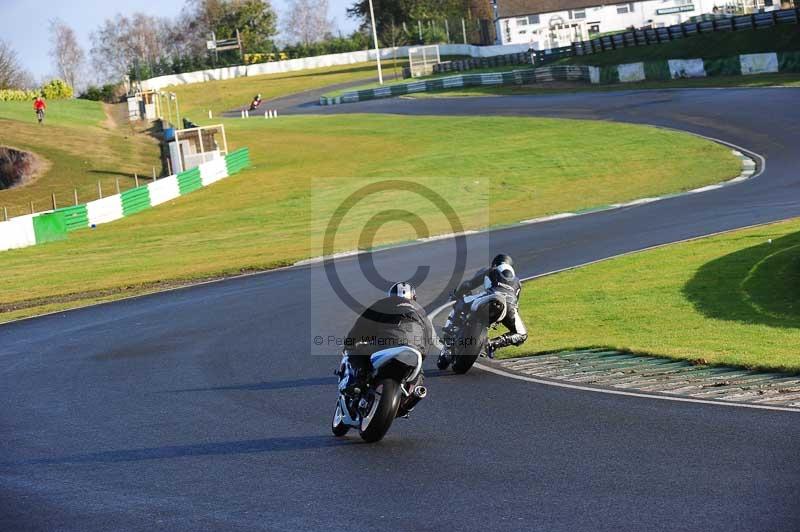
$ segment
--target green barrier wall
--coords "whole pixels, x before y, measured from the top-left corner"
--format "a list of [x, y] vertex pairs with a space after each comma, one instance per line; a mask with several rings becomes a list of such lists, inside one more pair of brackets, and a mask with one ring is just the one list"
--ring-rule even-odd
[[617, 66], [613, 65], [614, 66], [600, 66], [600, 83], [619, 83], [619, 74]]
[[704, 68], [707, 76], [737, 76], [741, 75], [741, 64], [738, 54], [737, 56], [731, 57], [712, 59], [704, 59]]
[[390, 91], [393, 96], [395, 96], [407, 94], [408, 90], [407, 85], [403, 84], [399, 84], [401, 85], [395, 85], [391, 86]]
[[232, 175], [250, 166], [249, 152], [249, 148], [242, 148], [231, 153], [226, 156], [226, 165], [229, 175]]
[[194, 191], [202, 187], [202, 182], [199, 168], [195, 168], [181, 173], [177, 175], [178, 184], [181, 196]]
[[800, 72], [800, 51], [796, 51], [792, 52], [778, 52], [779, 72]]
[[[37, 244], [65, 239], [68, 232], [89, 227], [88, 211], [86, 204], [58, 209], [53, 212], [40, 214], [31, 218]], [[123, 217], [126, 217], [151, 208], [150, 190], [148, 186], [143, 186], [128, 190], [119, 194]], [[231, 153], [225, 157], [227, 175], [233, 175], [250, 166], [250, 160], [249, 149], [245, 147]], [[202, 187], [201, 173], [199, 167], [176, 175], [181, 195], [187, 194]]]
[[124, 216], [135, 214], [151, 207], [150, 200], [149, 190], [147, 186], [140, 186], [140, 187], [128, 190], [120, 194]]
[[61, 240], [65, 239], [67, 234], [67, 225], [65, 216], [63, 212], [54, 211], [56, 212], [41, 214], [32, 218], [33, 226], [37, 244]]
[[63, 214], [65, 221], [67, 231], [72, 231], [88, 227], [88, 215], [86, 205], [78, 205], [78, 206], [62, 208], [54, 212]]
[[668, 61], [652, 61], [650, 62], [645, 62], [644, 65], [645, 78], [648, 80], [670, 80], [671, 76]]

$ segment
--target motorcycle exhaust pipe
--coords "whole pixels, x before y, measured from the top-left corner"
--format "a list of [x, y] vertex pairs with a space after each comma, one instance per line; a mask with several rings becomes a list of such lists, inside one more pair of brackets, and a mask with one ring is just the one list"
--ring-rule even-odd
[[404, 408], [408, 413], [423, 399], [427, 396], [427, 388], [424, 386], [416, 386], [412, 392], [406, 400], [406, 405], [405, 403]]

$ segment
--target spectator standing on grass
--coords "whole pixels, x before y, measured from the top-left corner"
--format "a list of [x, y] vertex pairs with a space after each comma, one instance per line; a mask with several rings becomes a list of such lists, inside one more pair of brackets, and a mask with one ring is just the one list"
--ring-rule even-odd
[[43, 97], [41, 95], [36, 97], [33, 104], [33, 108], [37, 116], [39, 124], [42, 124], [44, 119], [44, 114], [47, 107]]

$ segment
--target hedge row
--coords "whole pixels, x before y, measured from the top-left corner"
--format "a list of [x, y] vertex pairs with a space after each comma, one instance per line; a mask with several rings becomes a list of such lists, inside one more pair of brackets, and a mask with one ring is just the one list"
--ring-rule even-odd
[[0, 89], [0, 101], [29, 101], [41, 95], [50, 100], [73, 98], [73, 88], [61, 79], [53, 79], [38, 90]]

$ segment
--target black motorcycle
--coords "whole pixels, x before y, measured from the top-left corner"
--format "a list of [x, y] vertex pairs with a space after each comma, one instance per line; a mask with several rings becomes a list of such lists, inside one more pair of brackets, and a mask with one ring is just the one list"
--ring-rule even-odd
[[502, 294], [487, 292], [474, 297], [468, 296], [462, 301], [456, 303], [457, 311], [453, 318], [451, 327], [445, 329], [443, 339], [445, 347], [437, 359], [437, 366], [441, 371], [452, 365], [453, 371], [457, 374], [464, 374], [469, 371], [481, 354], [486, 352], [488, 341], [488, 330], [503, 320], [507, 311], [506, 298]]
[[346, 351], [336, 374], [339, 378], [339, 395], [332, 422], [332, 433], [338, 437], [344, 436], [352, 428], [358, 429], [361, 438], [368, 442], [375, 442], [381, 440], [387, 432], [395, 418], [407, 416], [420, 400], [426, 397], [427, 391], [425, 387], [417, 384], [422, 370], [422, 353], [411, 347], [401, 346], [381, 350], [371, 355], [369, 372], [361, 381], [356, 381], [355, 370], [351, 366]]

